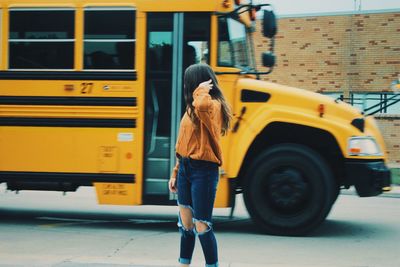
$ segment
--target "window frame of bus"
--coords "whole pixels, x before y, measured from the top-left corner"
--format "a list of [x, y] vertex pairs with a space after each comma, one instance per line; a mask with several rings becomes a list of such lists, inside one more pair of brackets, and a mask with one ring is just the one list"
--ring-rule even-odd
[[[76, 9], [67, 7], [20, 7], [16, 8], [11, 8], [8, 10], [9, 14], [8, 44], [8, 56], [7, 69], [11, 71], [45, 71], [74, 70], [74, 60], [75, 48], [76, 36], [75, 27]], [[46, 38], [40, 37], [40, 30], [39, 33], [39, 38], [12, 38], [13, 22], [12, 14], [19, 14], [13, 12], [51, 12], [53, 16], [54, 12], [70, 12], [69, 16], [71, 16], [70, 21], [73, 24], [67, 25], [68, 27], [65, 32], [70, 34], [72, 38]], [[57, 66], [53, 68], [49, 67], [41, 68], [25, 66], [21, 67], [16, 66], [12, 66], [12, 59], [13, 61], [12, 52], [12, 43], [35, 43], [39, 44], [48, 43], [55, 43], [57, 44], [62, 43], [67, 44], [71, 47], [68, 48], [69, 52], [67, 55], [64, 51], [66, 47], [61, 48], [59, 51], [63, 51], [63, 53], [56, 53], [59, 54], [63, 54], [65, 57], [65, 59], [71, 59], [66, 63], [67, 67]], [[17, 63], [13, 65], [19, 65]]]
[[[135, 62], [136, 56], [136, 22], [137, 8], [129, 6], [116, 7], [112, 7], [94, 6], [84, 7], [83, 22], [83, 71], [113, 71], [136, 72], [136, 66]], [[132, 12], [132, 25], [132, 31], [127, 33], [132, 35], [133, 38], [120, 39], [100, 38], [86, 38], [88, 24], [86, 23], [87, 19], [87, 12], [111, 12], [114, 11], [128, 11]], [[105, 67], [98, 68], [88, 67], [86, 63], [86, 43], [116, 43], [131, 43], [132, 47], [130, 50], [131, 53], [129, 58], [132, 60], [132, 65], [126, 68], [109, 68]]]
[[[228, 20], [236, 21], [237, 23], [242, 24], [241, 22], [233, 18], [226, 16], [221, 16], [217, 18], [218, 32], [217, 56], [217, 65], [220, 67], [227, 67], [243, 69], [243, 65], [238, 65], [237, 60], [238, 62], [236, 51], [235, 53], [235, 48], [232, 42], [230, 29]], [[228, 55], [230, 55], [230, 61], [221, 61], [221, 55], [223, 54], [221, 50], [222, 46], [221, 47], [222, 42], [227, 42], [229, 47], [229, 51]], [[252, 49], [248, 39], [248, 30], [249, 29], [245, 28], [245, 33], [246, 37], [245, 44], [245, 51], [248, 51], [248, 49]], [[251, 64], [254, 64], [252, 57], [249, 52], [246, 52], [246, 56], [247, 66], [251, 66]], [[227, 37], [227, 40], [222, 40], [223, 36], [221, 34], [223, 30], [224, 37]]]

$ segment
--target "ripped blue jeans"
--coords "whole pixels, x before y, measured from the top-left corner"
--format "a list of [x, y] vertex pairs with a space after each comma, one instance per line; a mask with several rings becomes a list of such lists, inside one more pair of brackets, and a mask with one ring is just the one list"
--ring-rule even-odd
[[208, 161], [196, 160], [181, 157], [179, 160], [179, 167], [177, 180], [178, 200], [178, 205], [182, 207], [190, 208], [193, 215], [193, 222], [199, 221], [205, 223], [208, 227], [206, 231], [199, 233], [195, 229], [187, 229], [183, 226], [180, 216], [178, 224], [181, 234], [181, 242], [179, 262], [183, 264], [190, 264], [195, 244], [195, 239], [198, 235], [206, 262], [206, 267], [218, 267], [218, 261], [217, 242], [213, 230], [211, 221], [217, 186], [219, 177], [218, 164]]

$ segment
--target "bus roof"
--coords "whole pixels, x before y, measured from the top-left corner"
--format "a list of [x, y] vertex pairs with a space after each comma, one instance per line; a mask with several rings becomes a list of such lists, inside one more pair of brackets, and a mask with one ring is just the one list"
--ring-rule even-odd
[[227, 0], [229, 7], [224, 6], [224, 0], [202, 0], [200, 5], [198, 0], [120, 0], [116, 1], [104, 0], [44, 0], [39, 1], [35, 0], [6, 0], [0, 2], [0, 8], [12, 8], [35, 7], [70, 7], [74, 8], [96, 6], [112, 7], [131, 6], [136, 8], [141, 11], [148, 12], [177, 12], [181, 11], [190, 12], [204, 12], [208, 11], [229, 12], [234, 8], [233, 0]]

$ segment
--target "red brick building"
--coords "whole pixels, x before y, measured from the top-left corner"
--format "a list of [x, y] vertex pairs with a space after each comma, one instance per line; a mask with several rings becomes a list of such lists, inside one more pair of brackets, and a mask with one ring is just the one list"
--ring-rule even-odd
[[[266, 80], [327, 94], [337, 97], [341, 95], [352, 100], [354, 104], [361, 108], [371, 106], [378, 103], [383, 99], [394, 95], [390, 88], [391, 82], [400, 76], [400, 10], [392, 10], [318, 14], [281, 16], [278, 20], [278, 32], [275, 42], [275, 53], [277, 57], [277, 63], [273, 73], [262, 78]], [[400, 102], [375, 114], [384, 135], [391, 163], [395, 165], [400, 164]], [[260, 64], [261, 53], [268, 50], [269, 43], [259, 32], [255, 32], [254, 37], [257, 55], [257, 63]], [[358, 102], [353, 100], [358, 98]]]

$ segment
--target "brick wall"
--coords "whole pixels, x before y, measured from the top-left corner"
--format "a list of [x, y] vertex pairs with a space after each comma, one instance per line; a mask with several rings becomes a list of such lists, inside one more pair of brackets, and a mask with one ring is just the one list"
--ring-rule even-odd
[[389, 158], [389, 162], [392, 167], [400, 168], [400, 116], [386, 115], [379, 115], [375, 116], [378, 125], [382, 133], [385, 140], [387, 151]]
[[[390, 90], [390, 84], [400, 73], [400, 10], [396, 12], [340, 14], [315, 16], [301, 16], [283, 17], [278, 20], [278, 32], [275, 42], [275, 53], [277, 57], [277, 63], [272, 74], [262, 77], [266, 80], [319, 92], [343, 92], [347, 97], [349, 92], [377, 92]], [[389, 154], [389, 162], [400, 167], [400, 114], [398, 115], [383, 115], [377, 116], [377, 122], [382, 131]], [[269, 41], [263, 37], [260, 31], [255, 31], [254, 36], [256, 51], [256, 62], [261, 70], [261, 53], [268, 50]], [[260, 25], [261, 21], [257, 21], [257, 29], [261, 29]]]
[[[378, 91], [389, 90], [390, 83], [400, 74], [400, 11], [398, 12], [355, 14], [291, 17], [285, 17], [278, 20], [278, 32], [275, 42], [275, 53], [277, 57], [277, 64], [273, 73], [263, 78], [267, 80], [314, 91], [342, 91], [346, 92], [353, 91]], [[269, 43], [259, 31], [255, 31], [254, 35], [257, 64], [261, 64], [259, 54], [268, 50]], [[262, 28], [257, 24], [258, 29]]]

